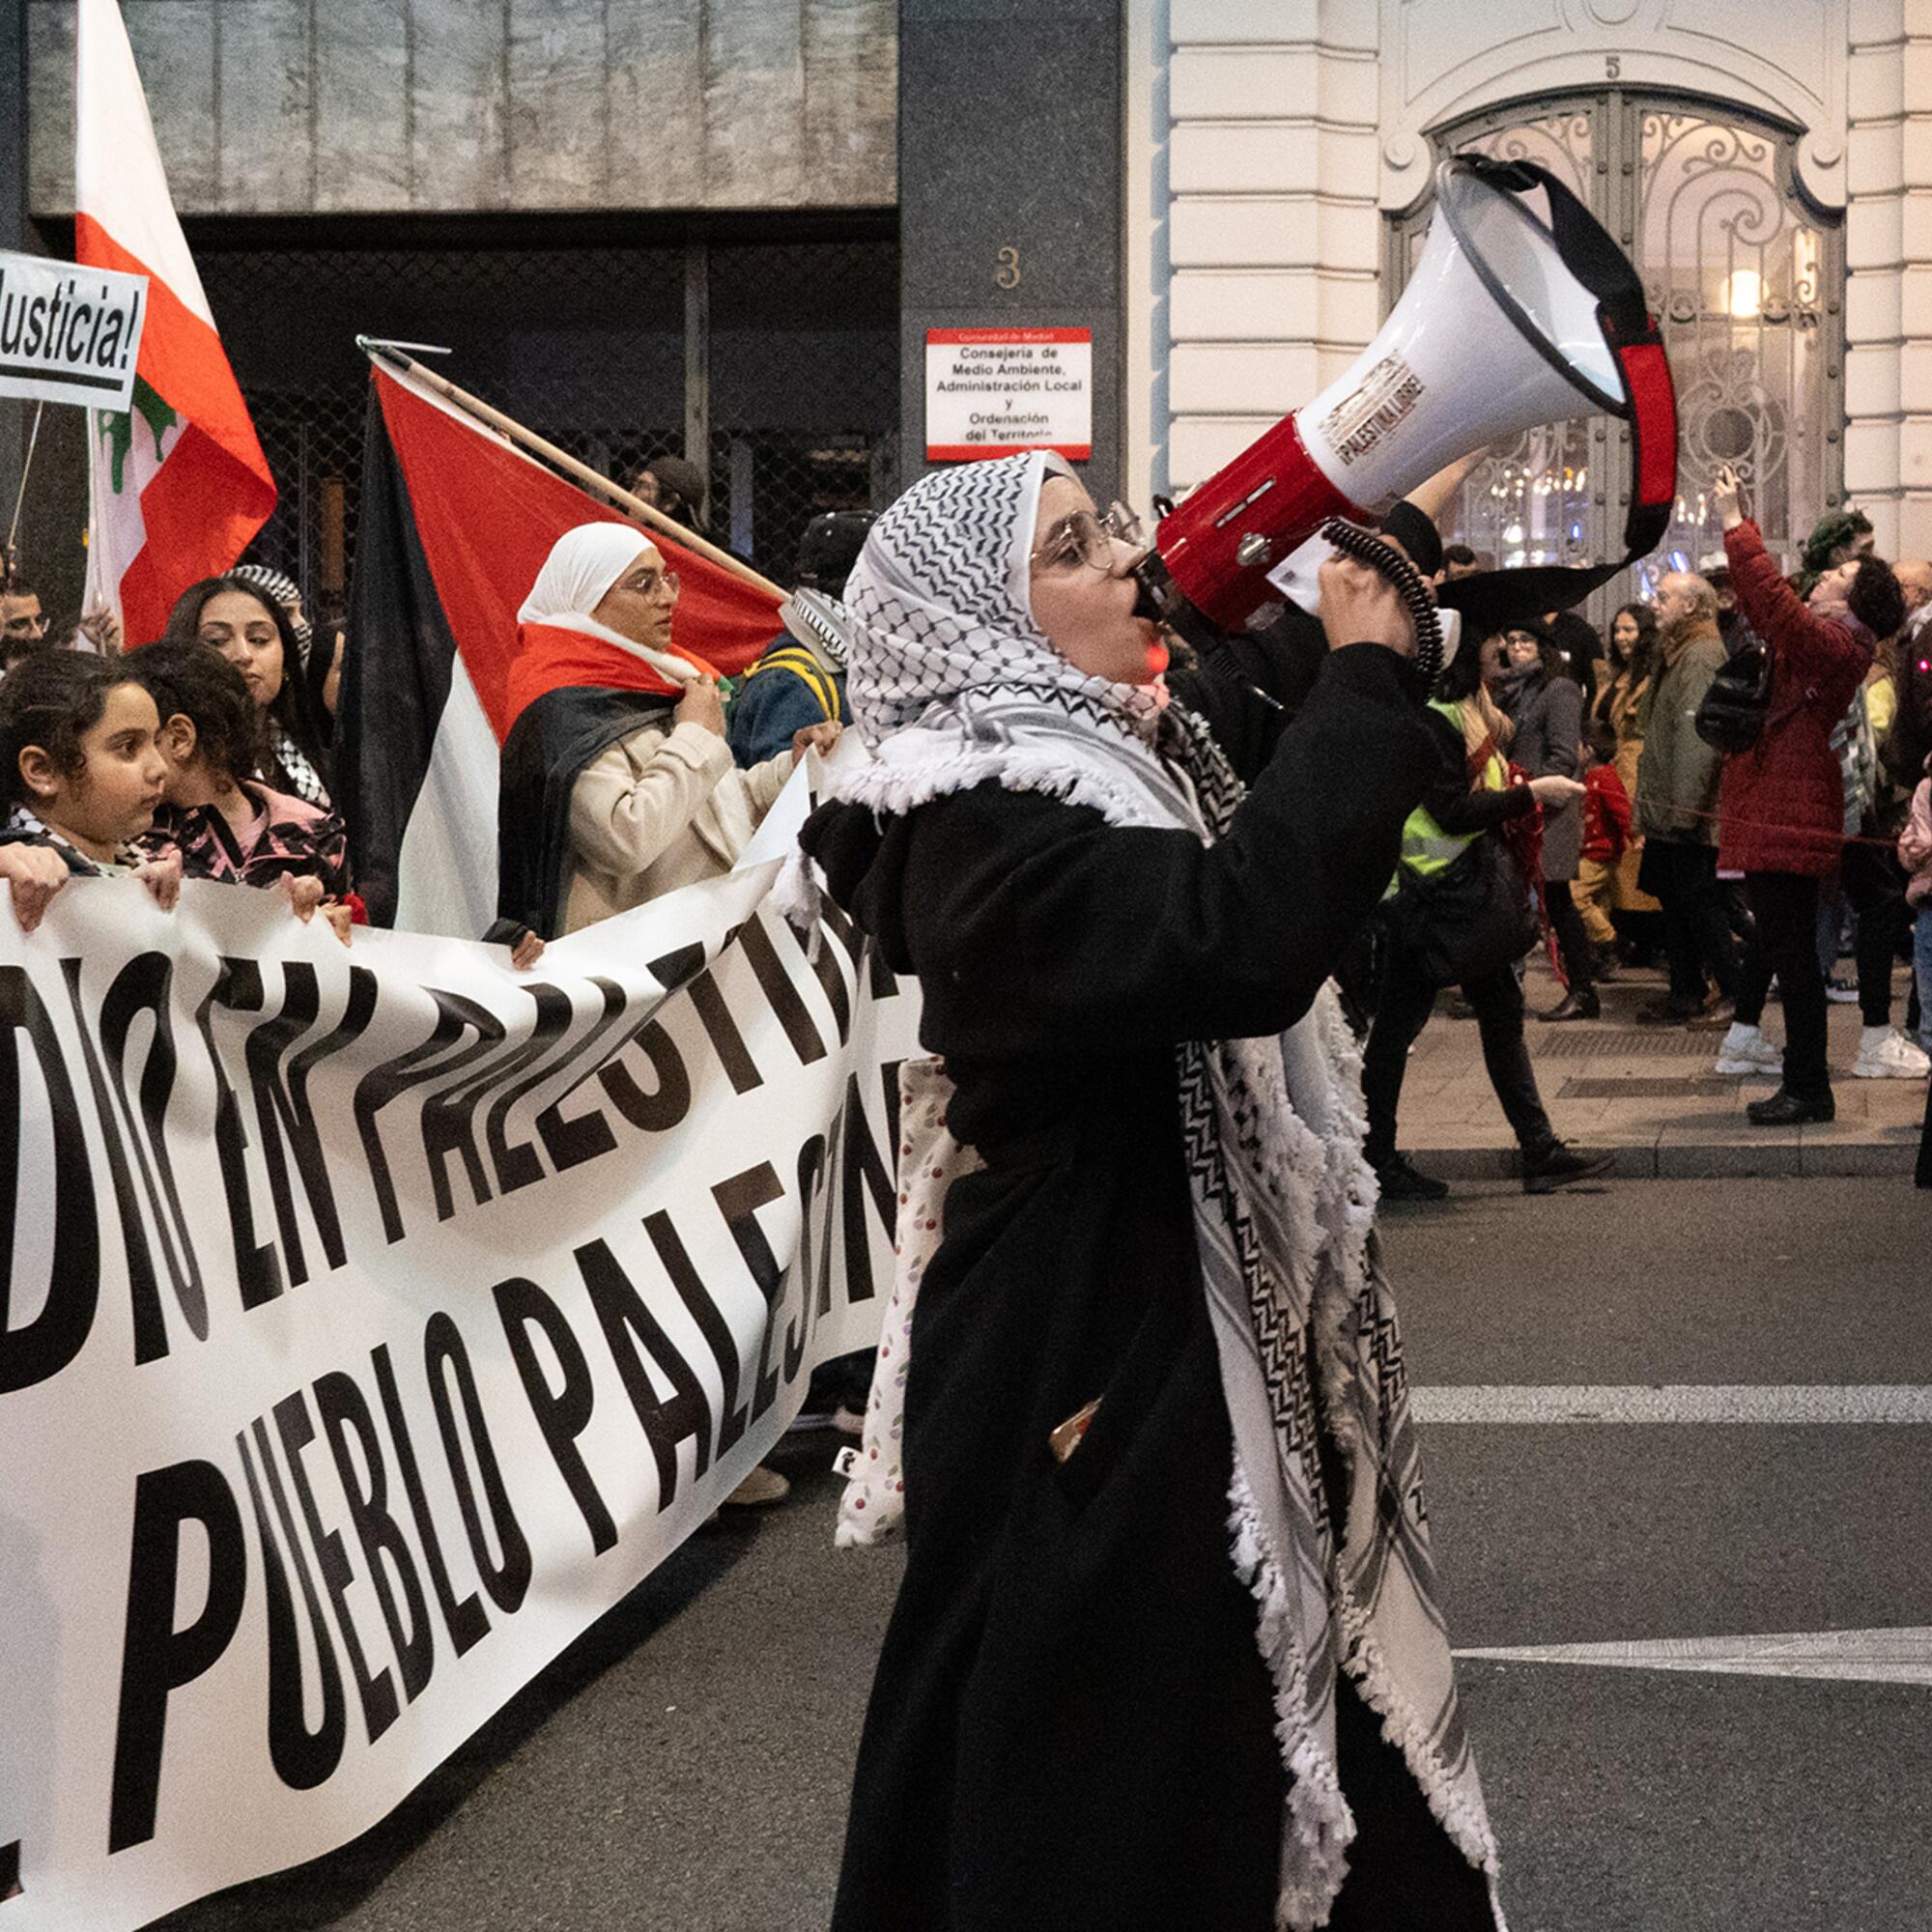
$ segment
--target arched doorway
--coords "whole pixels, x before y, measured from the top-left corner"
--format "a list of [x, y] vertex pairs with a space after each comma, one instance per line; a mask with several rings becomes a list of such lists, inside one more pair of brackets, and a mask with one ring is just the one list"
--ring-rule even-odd
[[[1438, 156], [1467, 150], [1537, 161], [1575, 190], [1633, 256], [1662, 327], [1680, 399], [1681, 450], [1678, 510], [1658, 553], [1636, 568], [1640, 586], [1662, 568], [1691, 568], [1721, 542], [1708, 489], [1719, 465], [1731, 460], [1743, 470], [1769, 547], [1793, 558], [1816, 519], [1842, 499], [1843, 247], [1839, 226], [1804, 199], [1795, 174], [1796, 132], [1701, 99], [1614, 89], [1517, 102], [1447, 126], [1434, 135]], [[1492, 452], [1469, 479], [1453, 518], [1453, 536], [1503, 564], [1579, 563], [1618, 554], [1629, 494], [1629, 431], [1601, 416], [1537, 429]], [[1406, 281], [1434, 209], [1432, 196], [1391, 223], [1385, 280], [1393, 299]]]

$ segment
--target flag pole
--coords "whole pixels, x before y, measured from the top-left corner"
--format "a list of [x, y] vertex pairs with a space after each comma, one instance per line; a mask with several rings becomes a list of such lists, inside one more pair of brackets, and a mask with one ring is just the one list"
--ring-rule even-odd
[[44, 398], [37, 403], [10, 525], [4, 545], [0, 547], [0, 572], [10, 583], [17, 570], [16, 540], [38, 441], [44, 406]]
[[404, 374], [558, 469], [588, 489], [598, 493], [683, 549], [697, 554], [782, 603], [788, 593], [728, 552], [718, 547], [492, 406], [405, 354], [398, 345], [358, 335], [355, 342], [370, 359]]

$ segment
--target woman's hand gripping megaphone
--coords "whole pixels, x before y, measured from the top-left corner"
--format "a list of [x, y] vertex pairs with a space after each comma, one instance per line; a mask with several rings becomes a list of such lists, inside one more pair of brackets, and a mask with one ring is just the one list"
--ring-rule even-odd
[[1321, 619], [1330, 651], [1357, 642], [1378, 642], [1408, 660], [1414, 658], [1416, 643], [1414, 625], [1393, 582], [1366, 562], [1338, 552], [1321, 564], [1319, 574], [1321, 596]]

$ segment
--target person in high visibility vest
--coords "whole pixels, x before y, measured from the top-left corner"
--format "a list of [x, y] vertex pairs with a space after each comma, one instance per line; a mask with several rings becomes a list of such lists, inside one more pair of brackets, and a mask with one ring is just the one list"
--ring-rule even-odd
[[[1405, 823], [1397, 879], [1428, 880], [1449, 870], [1479, 838], [1497, 836], [1507, 820], [1582, 797], [1582, 784], [1555, 773], [1512, 785], [1505, 752], [1512, 728], [1488, 693], [1484, 675], [1501, 672], [1504, 639], [1494, 637], [1453, 660], [1426, 712], [1442, 759], [1441, 774]], [[1490, 1080], [1520, 1148], [1524, 1190], [1536, 1194], [1607, 1170], [1614, 1156], [1577, 1150], [1556, 1138], [1540, 1096], [1523, 1032], [1523, 998], [1512, 963], [1465, 978], [1461, 988], [1476, 1013]], [[1422, 1173], [1396, 1149], [1397, 1116], [1408, 1051], [1430, 1017], [1441, 982], [1435, 971], [1398, 933], [1364, 1052], [1363, 1087], [1370, 1123], [1365, 1152], [1378, 1174], [1384, 1200], [1438, 1200], [1449, 1192], [1446, 1182]]]

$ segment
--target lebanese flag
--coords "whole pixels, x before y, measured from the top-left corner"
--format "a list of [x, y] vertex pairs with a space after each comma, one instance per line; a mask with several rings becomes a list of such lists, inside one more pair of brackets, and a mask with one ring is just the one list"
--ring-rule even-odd
[[[498, 753], [511, 723], [510, 668], [518, 650], [518, 612], [556, 539], [582, 523], [630, 521], [408, 376], [373, 370], [356, 529], [356, 558], [337, 726], [336, 769], [359, 888], [376, 924], [469, 939], [479, 938], [497, 917]], [[747, 669], [781, 631], [779, 598], [654, 530], [643, 531], [681, 579], [676, 643], [729, 677]]]
[[89, 608], [103, 601], [119, 614], [127, 645], [140, 645], [160, 637], [175, 601], [189, 584], [233, 566], [273, 509], [277, 492], [219, 338], [177, 217], [117, 0], [78, 0], [76, 53], [75, 258], [80, 265], [147, 275], [149, 296], [130, 412], [90, 412], [90, 534], [86, 595]]

